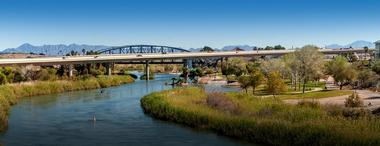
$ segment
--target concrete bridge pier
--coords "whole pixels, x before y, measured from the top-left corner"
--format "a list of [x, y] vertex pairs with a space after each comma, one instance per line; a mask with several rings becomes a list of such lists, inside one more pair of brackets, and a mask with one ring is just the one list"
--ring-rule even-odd
[[73, 77], [73, 68], [74, 68], [72, 64], [68, 65], [68, 75], [69, 77]]
[[223, 56], [220, 60], [220, 66], [221, 70], [224, 70], [224, 58]]
[[184, 62], [183, 67], [190, 69], [192, 68], [192, 60], [190, 59], [184, 59], [183, 62]]
[[146, 80], [148, 81], [150, 77], [150, 70], [149, 63], [148, 59], [145, 63], [145, 70]]
[[105, 64], [106, 70], [106, 75], [111, 76], [112, 74], [112, 63], [107, 63]]

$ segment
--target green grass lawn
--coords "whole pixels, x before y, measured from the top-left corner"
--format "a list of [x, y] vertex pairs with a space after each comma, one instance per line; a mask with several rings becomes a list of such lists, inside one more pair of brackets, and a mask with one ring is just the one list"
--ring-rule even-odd
[[[287, 91], [283, 93], [280, 95], [276, 95], [277, 98], [284, 99], [315, 99], [333, 97], [339, 96], [348, 95], [352, 94], [352, 91], [346, 90], [327, 90], [313, 91], [309, 91], [315, 89], [315, 88], [324, 89], [325, 85], [325, 83], [320, 82], [322, 83], [310, 83], [306, 84], [306, 88], [305, 93], [301, 93], [302, 91], [302, 87], [301, 90], [294, 90], [289, 84]], [[256, 90], [254, 96], [273, 96], [265, 90], [265, 85], [260, 85]], [[247, 94], [251, 95], [253, 94], [252, 89], [249, 89], [247, 93]], [[240, 92], [245, 93], [245, 89]]]

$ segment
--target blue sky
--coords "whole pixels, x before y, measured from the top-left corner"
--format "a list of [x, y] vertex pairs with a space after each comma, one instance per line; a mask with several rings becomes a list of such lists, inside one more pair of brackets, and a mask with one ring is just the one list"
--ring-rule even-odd
[[186, 48], [207, 46], [216, 47], [241, 44], [261, 46], [281, 44], [288, 47], [312, 44], [323, 46], [333, 43], [346, 44], [356, 40], [364, 40], [373, 41], [380, 40], [380, 0], [374, 0], [0, 0], [0, 50], [7, 48], [16, 47], [24, 43], [30, 43], [34, 45], [53, 44], [69, 44], [73, 43], [86, 44], [118, 45], [139, 44], [153, 44], [174, 46]]

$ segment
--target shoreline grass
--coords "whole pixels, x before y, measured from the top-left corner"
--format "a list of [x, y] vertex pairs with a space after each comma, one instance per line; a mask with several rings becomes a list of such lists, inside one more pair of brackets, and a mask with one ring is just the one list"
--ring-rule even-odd
[[17, 100], [20, 98], [41, 95], [46, 95], [56, 93], [68, 92], [69, 91], [85, 90], [101, 88], [105, 88], [113, 86], [117, 86], [122, 84], [134, 82], [133, 78], [129, 76], [100, 76], [96, 78], [92, 77], [87, 79], [79, 80], [73, 80], [67, 81], [63, 80], [49, 81], [37, 81], [29, 83], [21, 84], [9, 84], [0, 86], [0, 132], [4, 132], [6, 130], [8, 123], [8, 117], [11, 105], [17, 104]]
[[142, 98], [141, 105], [145, 112], [156, 118], [174, 122], [192, 127], [207, 129], [212, 130], [224, 135], [235, 137], [258, 143], [272, 145], [375, 145], [380, 145], [380, 119], [370, 116], [354, 117], [346, 117], [342, 115], [343, 108], [332, 106], [325, 107], [321, 106], [308, 106], [313, 104], [287, 105], [280, 100], [271, 98], [258, 98], [241, 94], [224, 94], [237, 107], [239, 112], [230, 112], [209, 106], [207, 102], [208, 96], [202, 89], [194, 88], [176, 89], [153, 93]]

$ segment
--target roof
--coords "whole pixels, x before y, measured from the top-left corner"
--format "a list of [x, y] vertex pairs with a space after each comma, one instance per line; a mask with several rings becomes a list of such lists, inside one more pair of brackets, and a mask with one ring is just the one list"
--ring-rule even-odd
[[380, 40], [379, 40], [374, 43], [376, 44], [380, 44]]

